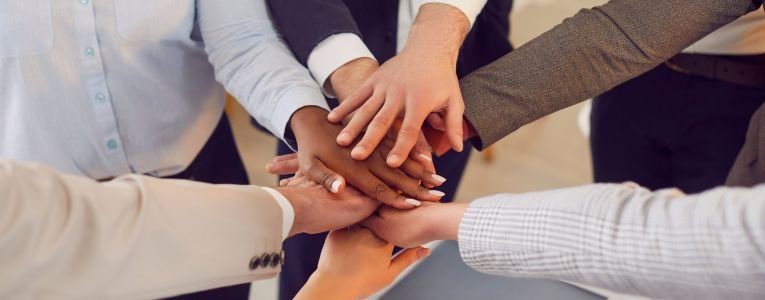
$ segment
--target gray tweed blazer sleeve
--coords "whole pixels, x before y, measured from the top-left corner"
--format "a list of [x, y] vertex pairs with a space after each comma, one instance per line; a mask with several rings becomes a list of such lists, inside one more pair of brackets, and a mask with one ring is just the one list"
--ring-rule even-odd
[[476, 129], [479, 137], [472, 142], [479, 150], [492, 144], [524, 125], [551, 113], [597, 95], [625, 81], [651, 69], [713, 31], [761, 6], [764, 0], [612, 0], [606, 4], [592, 9], [585, 9], [556, 27], [513, 52], [461, 80], [461, 86], [466, 106], [465, 116]]
[[468, 265], [479, 271], [498, 275], [540, 277], [571, 281], [609, 289], [663, 299], [765, 299], [765, 184], [755, 188], [720, 188], [700, 194], [686, 196], [675, 190], [653, 192], [630, 185], [592, 185], [559, 190], [517, 195], [498, 195], [476, 200], [466, 211], [459, 227], [459, 241], [461, 256]]

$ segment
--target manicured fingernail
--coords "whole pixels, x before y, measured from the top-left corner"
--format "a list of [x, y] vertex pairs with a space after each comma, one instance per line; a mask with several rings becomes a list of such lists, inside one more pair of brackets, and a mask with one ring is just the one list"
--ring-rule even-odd
[[422, 259], [430, 255], [431, 251], [430, 249], [426, 248], [422, 248], [418, 250], [417, 251], [417, 255], [418, 259]]
[[354, 148], [351, 153], [352, 156], [359, 156], [363, 155], [364, 150], [365, 151], [364, 147], [360, 146], [358, 146]]
[[417, 207], [421, 206], [422, 203], [419, 201], [411, 198], [407, 198], [406, 200], [405, 198], [405, 202], [409, 204]]
[[423, 154], [422, 153], [418, 155], [420, 157], [428, 161], [432, 161], [432, 159], [429, 155]]
[[331, 184], [331, 189], [330, 189], [332, 193], [338, 193], [340, 188], [341, 184], [340, 180], [335, 179]]
[[447, 181], [448, 180], [444, 177], [437, 174], [433, 174], [432, 177], [432, 178], [440, 183], [443, 183]]
[[387, 164], [390, 165], [395, 165], [399, 163], [400, 157], [397, 155], [393, 154], [393, 155], [388, 156], [387, 160]]
[[429, 193], [430, 194], [440, 197], [446, 196], [445, 195], [445, 193], [441, 191], [435, 190], [430, 190]]

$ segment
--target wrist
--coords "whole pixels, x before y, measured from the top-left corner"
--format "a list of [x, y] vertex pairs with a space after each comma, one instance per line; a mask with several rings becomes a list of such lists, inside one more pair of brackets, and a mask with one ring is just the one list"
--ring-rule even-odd
[[439, 57], [448, 58], [456, 65], [457, 58], [463, 42], [469, 31], [470, 23], [465, 14], [458, 9], [448, 4], [434, 3], [430, 3], [422, 6], [413, 24], [406, 44], [402, 52], [413, 52], [424, 51], [425, 57]]
[[363, 57], [351, 61], [341, 66], [331, 74], [328, 81], [331, 89], [335, 92], [339, 101], [341, 102], [351, 94], [379, 68], [379, 63], [375, 60], [367, 57]]
[[469, 205], [468, 203], [450, 203], [446, 204], [434, 206], [434, 218], [438, 222], [429, 222], [431, 228], [430, 229], [434, 240], [450, 240], [454, 241], [458, 240], [460, 222], [465, 211]]
[[292, 116], [290, 120], [290, 126], [297, 139], [299, 140], [301, 136], [305, 134], [311, 130], [316, 128], [317, 124], [322, 124], [327, 123], [326, 119], [329, 112], [322, 108], [314, 106], [306, 106], [296, 111]]
[[300, 223], [303, 219], [300, 213], [305, 209], [300, 205], [301, 201], [297, 201], [296, 197], [299, 197], [299, 193], [293, 188], [285, 187], [277, 187], [273, 189], [282, 194], [290, 204], [292, 208], [294, 213], [294, 217], [293, 221], [292, 226], [289, 230], [288, 237], [290, 237], [305, 231], [301, 223]]

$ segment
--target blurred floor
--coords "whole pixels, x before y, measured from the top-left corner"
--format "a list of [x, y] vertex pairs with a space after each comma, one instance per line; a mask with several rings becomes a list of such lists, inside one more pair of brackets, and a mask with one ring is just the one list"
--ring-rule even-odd
[[[547, 117], [525, 127], [493, 146], [494, 152], [494, 161], [485, 162], [482, 155], [473, 155], [458, 193], [458, 201], [469, 201], [479, 197], [499, 193], [516, 193], [572, 186], [590, 183], [592, 179], [588, 143], [577, 125], [577, 117], [582, 107], [580, 104]], [[542, 33], [583, 7], [589, 7], [605, 2], [604, 0], [585, 0], [575, 1], [553, 0], [516, 0], [513, 16], [513, 43], [517, 46]], [[276, 177], [264, 173], [264, 166], [275, 154], [275, 140], [250, 126], [249, 117], [238, 104], [232, 104], [227, 108], [233, 124], [235, 136], [253, 184], [269, 186], [276, 184]], [[276, 299], [276, 280], [269, 280], [253, 284], [252, 299]]]

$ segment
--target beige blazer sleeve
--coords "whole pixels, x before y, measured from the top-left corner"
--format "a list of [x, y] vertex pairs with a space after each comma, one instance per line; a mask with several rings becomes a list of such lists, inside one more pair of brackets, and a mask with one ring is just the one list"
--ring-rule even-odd
[[0, 160], [0, 299], [146, 299], [163, 297], [252, 281], [274, 276], [279, 270], [278, 263], [250, 270], [250, 259], [264, 255], [280, 255], [282, 240], [282, 211], [274, 198], [260, 188], [244, 186], [219, 186], [176, 180], [164, 180], [134, 175], [123, 177], [108, 183], [99, 183], [87, 179], [63, 175], [43, 166], [21, 164]]

